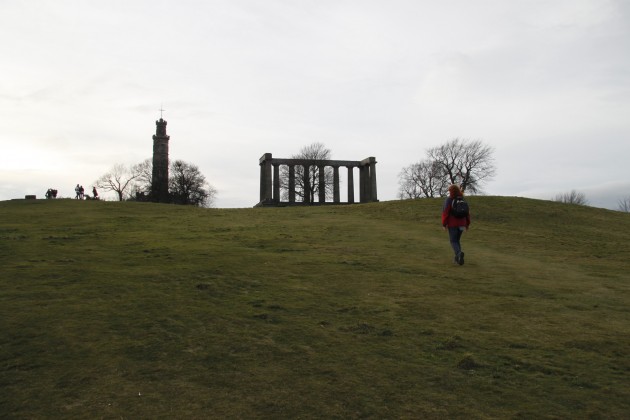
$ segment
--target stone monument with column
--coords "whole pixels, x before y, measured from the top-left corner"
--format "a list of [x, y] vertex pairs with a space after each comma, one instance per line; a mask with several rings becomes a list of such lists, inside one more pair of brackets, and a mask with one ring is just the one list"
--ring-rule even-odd
[[[330, 160], [294, 159], [273, 158], [272, 153], [266, 153], [259, 159], [260, 171], [260, 200], [256, 206], [282, 206], [305, 205], [344, 204], [355, 204], [354, 179], [354, 169], [359, 168], [359, 203], [377, 202], [376, 161], [375, 157], [369, 157], [360, 161]], [[310, 195], [308, 189], [310, 184], [309, 175], [310, 166], [317, 166], [319, 170], [319, 194], [317, 202], [310, 202]], [[303, 166], [304, 201], [296, 202], [295, 185], [295, 166]], [[288, 165], [288, 201], [281, 201], [280, 192], [280, 165]], [[324, 172], [326, 167], [333, 167], [333, 202], [326, 202], [326, 189]], [[347, 168], [348, 188], [347, 202], [341, 203], [340, 198], [340, 179], [339, 168]]]
[[166, 133], [166, 128], [167, 122], [161, 117], [156, 123], [156, 133], [153, 137], [153, 157], [152, 180], [150, 197], [151, 201], [158, 202], [169, 202], [168, 182], [169, 176], [169, 141], [170, 137]]

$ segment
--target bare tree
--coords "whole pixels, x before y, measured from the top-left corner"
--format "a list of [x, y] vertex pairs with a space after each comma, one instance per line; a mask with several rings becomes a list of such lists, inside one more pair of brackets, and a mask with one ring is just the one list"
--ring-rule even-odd
[[557, 194], [554, 199], [554, 201], [563, 203], [568, 204], [587, 205], [588, 201], [584, 193], [579, 192], [575, 190], [571, 190], [570, 192], [566, 193]]
[[449, 184], [458, 184], [463, 191], [475, 193], [480, 193], [483, 184], [494, 177], [496, 171], [493, 156], [493, 148], [484, 144], [481, 140], [468, 141], [455, 138], [440, 146], [431, 148], [426, 151], [427, 158], [419, 163], [413, 164], [403, 169], [399, 175], [399, 199], [444, 196], [446, 196]]
[[98, 188], [107, 192], [112, 191], [116, 193], [119, 201], [123, 201], [128, 196], [128, 192], [133, 184], [133, 181], [138, 178], [139, 175], [133, 166], [127, 166], [123, 164], [115, 164], [110, 171], [102, 175], [95, 183]]
[[153, 163], [152, 158], [148, 158], [141, 162], [133, 166], [135, 172], [138, 173], [138, 176], [135, 183], [138, 190], [143, 192], [149, 194], [151, 190], [152, 181]]
[[137, 173], [138, 177], [134, 181], [130, 191], [130, 197], [137, 199], [143, 199], [140, 197], [148, 197], [151, 191], [152, 183], [152, 174], [153, 162], [151, 158], [148, 158], [143, 161], [133, 166], [133, 171]]
[[[303, 147], [298, 154], [291, 156], [291, 159], [330, 160], [332, 155], [330, 149], [326, 148], [324, 144], [317, 142]], [[315, 198], [319, 196], [319, 168], [316, 166], [309, 166], [309, 198], [311, 203], [316, 201]], [[296, 196], [304, 200], [304, 167], [298, 164], [295, 168], [295, 190]], [[283, 200], [288, 200], [289, 170], [287, 166], [281, 166], [280, 171], [280, 184]], [[333, 180], [334, 176], [334, 169], [327, 166], [324, 170], [324, 178], [326, 194], [326, 198], [330, 198], [334, 190]]]
[[493, 148], [485, 144], [480, 140], [463, 140], [456, 138], [440, 146], [428, 149], [427, 153], [428, 159], [440, 165], [444, 175], [450, 184], [458, 184], [462, 190], [477, 193], [481, 192], [481, 188], [483, 183], [493, 178], [495, 174], [495, 169], [493, 155]]
[[627, 197], [622, 199], [621, 198], [618, 202], [618, 210], [622, 212], [630, 213], [630, 196]]
[[210, 207], [213, 205], [217, 190], [207, 183], [206, 179], [197, 166], [180, 160], [177, 160], [171, 163], [169, 181], [169, 191], [171, 198], [175, 204], [193, 205], [201, 207]]
[[446, 195], [449, 184], [445, 177], [441, 167], [436, 161], [425, 160], [404, 168], [399, 175], [399, 193], [398, 195], [400, 199], [413, 199], [425, 197], [438, 197]]

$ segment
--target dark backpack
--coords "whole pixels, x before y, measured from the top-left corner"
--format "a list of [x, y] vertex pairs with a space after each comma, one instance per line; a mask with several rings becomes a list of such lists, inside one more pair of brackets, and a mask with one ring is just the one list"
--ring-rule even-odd
[[450, 214], [457, 218], [466, 218], [469, 214], [469, 206], [467, 202], [461, 197], [453, 198], [451, 212]]

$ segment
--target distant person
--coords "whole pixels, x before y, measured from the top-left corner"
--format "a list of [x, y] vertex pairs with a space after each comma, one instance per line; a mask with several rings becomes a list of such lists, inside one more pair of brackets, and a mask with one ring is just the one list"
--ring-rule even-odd
[[75, 199], [80, 199], [80, 186], [78, 183], [75, 188], [75, 192], [76, 194]]
[[93, 187], [93, 191], [92, 189], [93, 195], [93, 199], [98, 199], [98, 194], [96, 189], [94, 185]]
[[80, 199], [83, 200], [84, 198], [84, 193], [85, 191], [83, 186], [81, 184], [80, 189]]
[[464, 200], [463, 193], [458, 185], [450, 185], [448, 189], [449, 194], [445, 201], [442, 213], [442, 227], [449, 232], [449, 240], [455, 254], [453, 262], [460, 265], [464, 265], [464, 254], [460, 242], [463, 232], [469, 228], [470, 222], [470, 215], [468, 205]]

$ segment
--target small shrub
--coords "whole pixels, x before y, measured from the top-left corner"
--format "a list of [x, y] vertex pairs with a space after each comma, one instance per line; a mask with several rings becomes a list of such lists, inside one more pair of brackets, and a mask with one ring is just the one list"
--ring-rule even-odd
[[441, 350], [453, 350], [462, 347], [461, 342], [461, 337], [457, 336], [452, 336], [447, 339], [438, 345], [437, 348]]
[[457, 367], [460, 369], [467, 370], [471, 370], [480, 367], [481, 365], [475, 361], [471, 354], [467, 354], [458, 362]]

